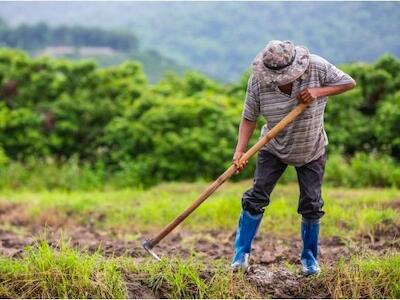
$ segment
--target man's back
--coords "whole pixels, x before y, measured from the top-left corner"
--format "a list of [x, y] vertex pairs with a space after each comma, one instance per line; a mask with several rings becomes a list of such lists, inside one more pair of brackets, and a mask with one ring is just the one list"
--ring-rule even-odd
[[[303, 90], [310, 88], [317, 88], [326, 86], [338, 85], [355, 82], [352, 78], [331, 64], [320, 56], [311, 54], [309, 66], [304, 74], [299, 78], [292, 82], [292, 86], [291, 95], [287, 94], [280, 90], [278, 85], [269, 84], [253, 76], [249, 79], [249, 86], [243, 113], [244, 118], [254, 121], [260, 114], [263, 115], [267, 122], [262, 131], [262, 135], [266, 134], [275, 125], [296, 106], [298, 102], [297, 95]], [[328, 141], [323, 125], [323, 116], [328, 97], [320, 97], [311, 103], [307, 109], [291, 124], [279, 135], [264, 148], [277, 156], [284, 162], [291, 165], [300, 166], [309, 162], [321, 156]]]

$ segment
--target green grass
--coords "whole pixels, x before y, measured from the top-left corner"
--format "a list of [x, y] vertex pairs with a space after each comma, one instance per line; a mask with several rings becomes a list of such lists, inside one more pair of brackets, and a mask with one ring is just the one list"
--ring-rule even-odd
[[259, 298], [260, 294], [254, 286], [247, 281], [244, 273], [232, 273], [229, 268], [229, 263], [225, 260], [218, 260], [205, 263], [194, 256], [186, 260], [178, 258], [168, 260], [164, 259], [160, 262], [149, 261], [145, 263], [135, 266], [135, 272], [139, 271], [146, 274], [146, 284], [153, 290], [156, 295], [169, 298], [209, 298], [213, 299], [226, 298]]
[[[232, 274], [229, 269], [229, 264], [225, 261], [220, 260], [212, 262], [206, 265], [194, 257], [188, 260], [184, 260], [177, 258], [169, 261], [164, 259], [160, 262], [150, 260], [139, 263], [128, 257], [106, 259], [97, 254], [81, 253], [73, 249], [66, 243], [61, 240], [58, 251], [50, 246], [44, 240], [35, 246], [27, 248], [22, 258], [16, 259], [0, 257], [0, 298], [128, 298], [127, 282], [122, 274], [130, 274], [138, 290], [148, 290], [156, 296], [172, 298], [255, 298], [260, 296], [255, 287], [248, 283], [243, 273]], [[138, 292], [137, 296], [144, 296]]]
[[110, 260], [106, 260], [98, 254], [91, 255], [77, 252], [68, 246], [65, 242], [61, 242], [58, 251], [53, 250], [46, 242], [40, 242], [38, 246], [26, 248], [22, 259], [0, 258], [0, 298], [89, 298], [123, 298], [127, 297], [127, 292], [121, 271], [116, 262]]
[[329, 290], [330, 295], [334, 298], [352, 298], [356, 299], [365, 298], [400, 298], [400, 253], [394, 253], [384, 256], [354, 257], [347, 262], [343, 260], [334, 268], [324, 273], [320, 280], [325, 287]]
[[[171, 183], [160, 185], [149, 190], [133, 189], [114, 191], [75, 192], [57, 191], [30, 192], [26, 191], [4, 192], [0, 195], [0, 204], [8, 202], [19, 203], [26, 207], [27, 217], [34, 220], [59, 218], [83, 224], [89, 223], [101, 229], [111, 229], [135, 236], [138, 232], [159, 229], [169, 222], [194, 200], [207, 185], [203, 183]], [[349, 237], [361, 234], [370, 234], [388, 224], [400, 224], [400, 217], [390, 203], [400, 200], [400, 191], [394, 188], [388, 189], [370, 188], [356, 189], [325, 187], [323, 193], [326, 214], [323, 219], [322, 234], [326, 236], [345, 236]], [[252, 185], [250, 181], [236, 183], [228, 183], [213, 195], [204, 203], [182, 224], [181, 228], [197, 232], [207, 229], [234, 230], [240, 210], [241, 194]], [[270, 206], [266, 210], [262, 225], [263, 231], [281, 235], [293, 235], [298, 233], [300, 217], [297, 213], [298, 189], [297, 184], [277, 185], [273, 193]]]
[[[103, 258], [98, 253], [91, 254], [79, 252], [73, 249], [66, 243], [61, 241], [56, 249], [51, 247], [44, 240], [35, 246], [26, 248], [22, 258], [12, 258], [0, 257], [0, 298], [118, 298], [154, 296], [164, 298], [261, 298], [266, 296], [246, 278], [245, 274], [230, 272], [228, 262], [224, 260], [204, 261], [194, 254], [186, 260], [175, 258], [171, 260], [164, 259], [160, 262], [149, 260], [139, 262], [125, 256], [117, 258]], [[310, 281], [306, 280], [299, 281], [299, 295], [291, 295], [299, 298], [306, 289], [313, 295], [323, 294], [333, 298], [400, 298], [400, 253], [393, 253], [382, 256], [355, 256], [340, 261], [337, 265], [325, 268], [320, 276]], [[132, 294], [128, 294], [128, 285], [135, 287]], [[284, 265], [290, 270], [295, 267], [288, 263]]]

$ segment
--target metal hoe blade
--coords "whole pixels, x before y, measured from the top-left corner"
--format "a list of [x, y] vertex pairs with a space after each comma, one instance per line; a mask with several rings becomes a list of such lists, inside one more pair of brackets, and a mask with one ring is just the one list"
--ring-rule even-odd
[[143, 241], [142, 245], [145, 250], [154, 258], [158, 261], [161, 261], [161, 258], [156, 254], [152, 251], [153, 246], [151, 242], [152, 241], [146, 240], [144, 241]]

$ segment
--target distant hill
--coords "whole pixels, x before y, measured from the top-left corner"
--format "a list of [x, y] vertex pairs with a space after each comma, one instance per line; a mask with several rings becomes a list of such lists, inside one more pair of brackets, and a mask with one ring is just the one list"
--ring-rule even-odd
[[32, 55], [48, 55], [54, 57], [64, 57], [72, 59], [83, 59], [87, 58], [94, 59], [100, 63], [100, 65], [105, 66], [118, 64], [126, 60], [137, 60], [142, 63], [145, 72], [151, 82], [158, 81], [165, 73], [170, 72], [181, 74], [186, 68], [177, 63], [173, 60], [160, 55], [157, 51], [140, 49], [139, 41], [136, 36], [132, 33], [124, 31], [110, 30], [80, 26], [63, 26], [50, 27], [45, 23], [41, 22], [36, 24], [30, 25], [23, 24], [15, 27], [8, 26], [4, 21], [0, 19], [0, 47], [19, 48], [27, 51]]
[[96, 26], [109, 29], [123, 29], [136, 33], [143, 46], [155, 50], [163, 56], [169, 57], [183, 64], [200, 70], [210, 75], [226, 81], [237, 79], [249, 65], [257, 52], [271, 39], [289, 39], [309, 47], [311, 51], [320, 54], [335, 63], [343, 63], [361, 60], [372, 61], [386, 51], [400, 57], [400, 2], [189, 2], [19, 2], [0, 2], [0, 17], [13, 24], [19, 24], [23, 22], [32, 22], [45, 21], [52, 25], [75, 25]]

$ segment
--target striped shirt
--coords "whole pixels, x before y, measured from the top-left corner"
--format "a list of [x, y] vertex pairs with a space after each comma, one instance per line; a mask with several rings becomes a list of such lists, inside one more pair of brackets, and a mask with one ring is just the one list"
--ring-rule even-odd
[[[263, 115], [266, 120], [266, 124], [262, 128], [261, 135], [264, 135], [272, 128], [298, 104], [296, 97], [301, 91], [307, 88], [313, 88], [338, 85], [355, 82], [350, 76], [337, 68], [326, 60], [319, 56], [311, 54], [309, 66], [306, 72], [298, 79], [293, 82], [292, 91], [291, 95], [287, 95], [279, 90], [278, 86], [272, 86], [257, 80], [255, 76], [250, 76], [242, 116], [246, 119], [252, 121], [256, 121], [259, 115]], [[325, 108], [327, 101], [327, 97], [320, 97], [310, 103], [312, 104], [292, 123], [287, 126], [282, 132], [273, 139], [263, 148], [280, 158], [286, 164], [297, 166], [301, 166], [320, 157], [325, 152], [325, 147], [328, 143], [328, 139], [324, 129], [324, 121], [323, 117]]]

